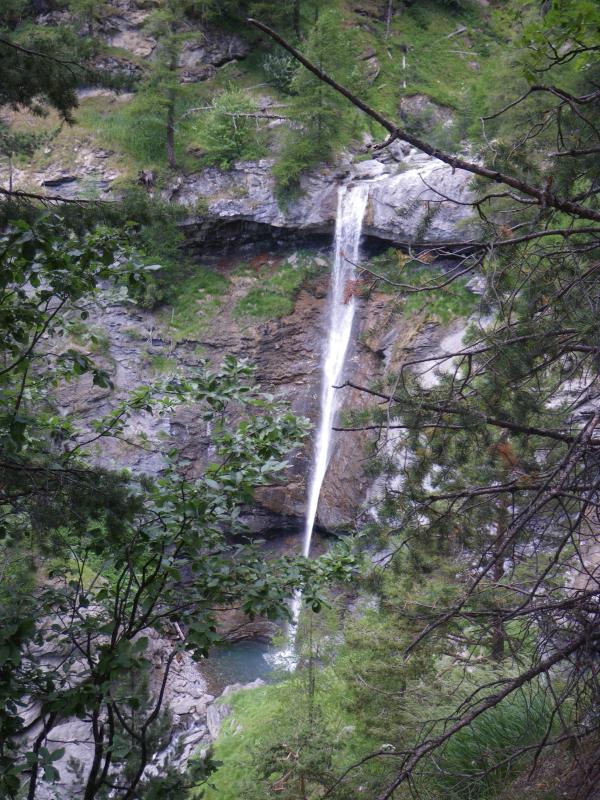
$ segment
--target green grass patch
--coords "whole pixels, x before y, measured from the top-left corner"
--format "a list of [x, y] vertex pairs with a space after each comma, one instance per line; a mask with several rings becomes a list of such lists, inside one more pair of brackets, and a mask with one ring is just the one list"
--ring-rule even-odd
[[496, 795], [508, 781], [515, 777], [529, 761], [524, 757], [511, 761], [494, 770], [489, 770], [492, 764], [502, 762], [513, 749], [533, 744], [543, 739], [551, 720], [551, 705], [541, 688], [538, 692], [534, 690], [513, 693], [496, 707], [484, 713], [469, 726], [460, 731], [450, 739], [438, 761], [440, 777], [431, 781], [437, 796], [450, 800], [485, 800]]
[[258, 288], [254, 288], [249, 291], [247, 295], [239, 301], [236, 307], [236, 313], [241, 316], [246, 316], [262, 318], [278, 318], [289, 315], [293, 310], [294, 305], [292, 299], [270, 290]]
[[[443, 324], [447, 324], [454, 319], [470, 316], [476, 309], [478, 302], [477, 297], [465, 287], [465, 281], [463, 280], [441, 290], [406, 295], [403, 307], [403, 313], [410, 314], [425, 309], [428, 315]], [[436, 276], [432, 274], [431, 279]]]
[[142, 56], [134, 54], [133, 52], [124, 48], [102, 43], [100, 46], [100, 51], [102, 55], [125, 61], [133, 64], [143, 70], [147, 69], [149, 63]]
[[[257, 689], [238, 692], [226, 702], [232, 706], [232, 715], [224, 722], [214, 750], [215, 760], [223, 762], [223, 766], [211, 778], [212, 788], [204, 789], [202, 794], [198, 795], [205, 800], [237, 800], [241, 796], [238, 792], [238, 787], [244, 783], [249, 766], [246, 760], [251, 756], [253, 742], [258, 741], [272, 722], [273, 718], [280, 711], [279, 686], [266, 686]], [[242, 725], [242, 730], [235, 735], [236, 724]]]
[[[100, 143], [123, 154], [135, 169], [150, 168], [161, 170], [167, 168], [166, 142], [166, 114], [156, 97], [140, 92], [129, 101], [119, 101], [101, 96], [84, 101], [77, 113], [77, 120], [80, 126], [95, 133]], [[177, 160], [183, 168], [197, 168], [197, 160], [186, 151], [193, 142], [195, 134], [193, 118], [184, 114], [191, 108], [206, 104], [209, 94], [209, 88], [203, 84], [191, 84], [182, 87], [177, 109], [177, 134], [175, 140]]]
[[446, 276], [444, 272], [434, 266], [428, 266], [416, 261], [411, 261], [403, 252], [390, 249], [386, 253], [371, 260], [370, 265], [374, 272], [394, 282], [413, 287], [423, 287], [422, 292], [408, 292], [382, 280], [378, 288], [385, 292], [399, 294], [403, 313], [407, 315], [425, 310], [429, 318], [445, 324], [457, 318], [470, 316], [477, 308], [479, 298], [466, 287], [469, 278], [461, 278], [439, 289], [428, 289], [424, 287], [444, 283]]
[[[214, 749], [214, 759], [223, 763], [210, 780], [211, 788], [203, 788], [202, 800], [259, 800], [273, 796], [272, 787], [291, 769], [294, 774], [283, 780], [288, 796], [303, 773], [306, 778], [307, 796], [320, 798], [324, 789], [317, 772], [311, 775], [316, 762], [323, 758], [335, 775], [349, 764], [356, 754], [373, 746], [374, 742], [357, 731], [345, 707], [345, 684], [330, 666], [317, 672], [312, 701], [312, 720], [309, 714], [310, 679], [307, 671], [301, 670], [279, 683], [237, 693], [225, 701], [232, 706], [232, 714], [225, 721]], [[288, 745], [293, 752], [301, 752], [301, 758], [296, 762], [278, 758]]]
[[144, 333], [137, 328], [132, 326], [122, 329], [122, 334], [126, 337], [132, 341], [143, 341], [148, 337]]
[[221, 307], [221, 296], [227, 291], [228, 283], [227, 279], [221, 275], [205, 267], [197, 266], [193, 275], [189, 276], [179, 283], [168, 295], [167, 304], [162, 312], [162, 319], [167, 328], [168, 335], [174, 340], [193, 339], [202, 332], [215, 316]]
[[163, 166], [166, 162], [165, 140], [166, 134], [165, 120], [159, 110], [150, 104], [143, 98], [138, 96], [129, 102], [103, 108], [98, 104], [84, 104], [78, 114], [78, 121], [84, 127], [95, 131], [99, 139], [105, 146], [117, 149], [128, 157], [137, 166]]
[[175, 371], [177, 368], [177, 362], [173, 358], [160, 354], [153, 354], [150, 359], [150, 365], [153, 371], [157, 373], [167, 373]]
[[[300, 288], [305, 281], [322, 270], [323, 266], [316, 261], [307, 257], [301, 257], [296, 264], [284, 263], [273, 272], [271, 267], [262, 268], [258, 273], [254, 272], [260, 285], [251, 287], [245, 296], [239, 300], [235, 308], [235, 315], [242, 317], [269, 318], [278, 318], [288, 315], [293, 311], [295, 299]], [[251, 268], [242, 265], [238, 270], [238, 274], [248, 274]]]
[[[384, 88], [384, 105], [389, 106], [394, 86], [400, 87], [400, 95], [423, 93], [441, 104], [459, 108], [468, 88], [478, 80], [478, 66], [490, 56], [491, 48], [497, 40], [498, 34], [490, 25], [481, 8], [475, 3], [465, 3], [460, 7], [442, 4], [436, 0], [423, 0], [418, 3], [412, 4], [394, 17], [390, 37], [385, 41], [383, 33], [384, 23], [380, 23], [378, 33], [378, 54], [383, 72], [374, 86], [380, 99]], [[464, 26], [465, 32], [448, 37]], [[385, 80], [390, 82], [389, 87], [381, 87]]]

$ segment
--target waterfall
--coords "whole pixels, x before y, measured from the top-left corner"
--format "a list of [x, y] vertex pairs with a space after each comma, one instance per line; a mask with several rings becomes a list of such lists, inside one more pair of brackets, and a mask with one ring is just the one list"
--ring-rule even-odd
[[352, 186], [344, 186], [339, 188], [335, 235], [335, 251], [329, 298], [329, 319], [327, 339], [322, 368], [322, 378], [319, 421], [316, 435], [312, 469], [307, 500], [307, 508], [302, 552], [305, 557], [309, 557], [319, 498], [329, 461], [334, 421], [337, 408], [336, 391], [333, 387], [341, 382], [352, 329], [356, 303], [353, 295], [348, 292], [348, 282], [353, 279], [355, 272], [354, 264], [358, 262], [362, 225], [368, 199], [368, 184], [363, 183]]
[[[337, 406], [335, 386], [342, 380], [345, 361], [351, 335], [356, 303], [353, 295], [348, 292], [348, 282], [353, 279], [359, 256], [359, 249], [363, 220], [368, 202], [369, 188], [367, 182], [339, 187], [335, 234], [335, 249], [328, 305], [328, 331], [322, 366], [320, 409], [308, 494], [302, 552], [306, 558], [310, 555], [313, 532], [321, 489], [328, 465], [331, 449], [332, 436]], [[292, 602], [292, 624], [289, 638], [293, 641], [301, 608], [301, 596], [297, 593]]]

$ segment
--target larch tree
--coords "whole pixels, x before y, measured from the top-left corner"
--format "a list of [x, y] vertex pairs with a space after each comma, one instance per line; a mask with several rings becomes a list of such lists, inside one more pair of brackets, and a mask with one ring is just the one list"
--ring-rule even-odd
[[177, 165], [175, 136], [177, 116], [177, 103], [181, 93], [181, 86], [179, 78], [179, 60], [183, 41], [188, 37], [180, 30], [188, 3], [183, 0], [163, 0], [152, 13], [147, 24], [148, 31], [158, 40], [157, 48], [141, 90], [148, 95], [164, 115], [165, 123], [165, 140], [167, 160], [170, 167], [176, 169]]
[[[351, 133], [354, 118], [340, 112], [344, 109], [344, 101], [339, 95], [309, 71], [300, 68], [291, 81], [291, 98], [289, 102], [289, 116], [296, 124], [288, 130], [284, 141], [282, 158], [276, 166], [275, 172], [281, 192], [294, 191], [303, 171], [331, 158], [335, 148]], [[362, 84], [361, 66], [354, 61], [352, 42], [355, 33], [350, 29], [346, 30], [343, 15], [337, 9], [326, 9], [321, 11], [303, 46], [303, 53], [323, 70], [359, 92]]]

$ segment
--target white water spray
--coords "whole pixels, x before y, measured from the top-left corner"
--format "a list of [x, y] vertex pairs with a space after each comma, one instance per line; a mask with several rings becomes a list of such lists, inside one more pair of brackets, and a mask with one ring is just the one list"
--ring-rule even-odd
[[[302, 553], [307, 558], [310, 554], [313, 532], [321, 489], [327, 470], [331, 452], [332, 430], [338, 405], [334, 386], [339, 385], [343, 377], [343, 370], [351, 335], [356, 303], [349, 283], [355, 276], [355, 266], [359, 257], [359, 248], [363, 221], [368, 201], [369, 187], [366, 183], [339, 187], [335, 235], [335, 250], [329, 296], [329, 318], [328, 333], [322, 368], [322, 378], [319, 422], [316, 435], [311, 476], [308, 493]], [[301, 608], [301, 596], [297, 593], [292, 602], [292, 624], [290, 635], [292, 643]]]

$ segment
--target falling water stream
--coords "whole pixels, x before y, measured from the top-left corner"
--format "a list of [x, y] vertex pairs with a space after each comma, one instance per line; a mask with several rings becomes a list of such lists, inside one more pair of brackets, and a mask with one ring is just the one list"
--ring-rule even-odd
[[[328, 331], [322, 366], [320, 409], [307, 502], [302, 552], [306, 558], [310, 555], [314, 527], [320, 494], [331, 454], [332, 430], [338, 405], [335, 386], [342, 380], [345, 361], [350, 341], [356, 304], [352, 292], [348, 290], [349, 283], [354, 277], [356, 264], [358, 260], [362, 226], [368, 200], [369, 183], [358, 183], [339, 187], [335, 235], [335, 248], [328, 307]], [[301, 607], [301, 596], [297, 593], [292, 602], [292, 623], [289, 640], [292, 647]]]
[[309, 557], [313, 531], [321, 489], [329, 461], [334, 421], [337, 407], [335, 386], [341, 382], [347, 352], [350, 340], [355, 310], [355, 298], [347, 286], [353, 278], [359, 255], [359, 246], [363, 220], [368, 198], [368, 184], [363, 183], [352, 186], [344, 186], [339, 189], [335, 237], [335, 251], [329, 299], [329, 320], [327, 342], [323, 360], [320, 414], [314, 450], [313, 467], [309, 486], [303, 544], [303, 556]]

